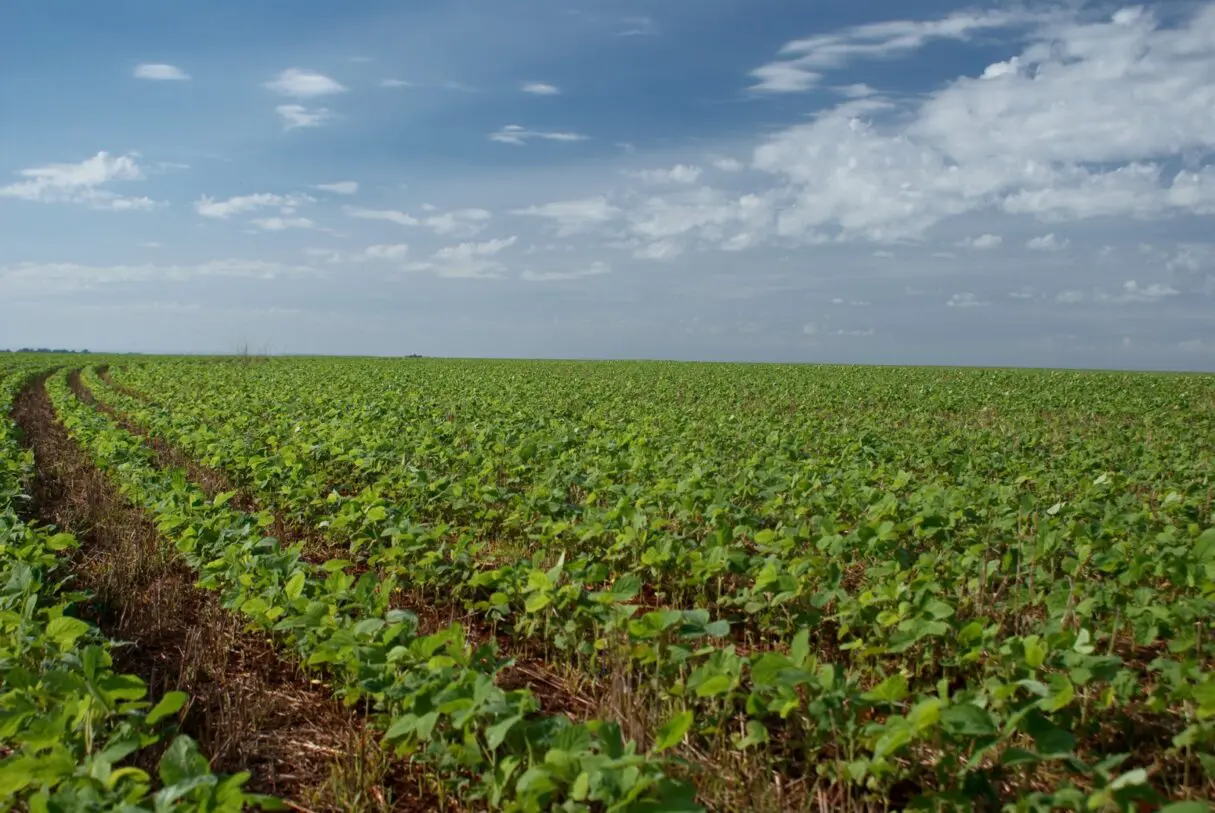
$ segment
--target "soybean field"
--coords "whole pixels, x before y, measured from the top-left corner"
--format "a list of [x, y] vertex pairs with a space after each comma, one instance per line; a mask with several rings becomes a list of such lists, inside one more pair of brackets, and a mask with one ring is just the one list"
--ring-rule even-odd
[[0, 361], [0, 810], [237, 811], [243, 809], [545, 811], [1210, 810], [1215, 773], [1215, 376], [982, 369], [421, 359], [68, 357], [11, 354]]

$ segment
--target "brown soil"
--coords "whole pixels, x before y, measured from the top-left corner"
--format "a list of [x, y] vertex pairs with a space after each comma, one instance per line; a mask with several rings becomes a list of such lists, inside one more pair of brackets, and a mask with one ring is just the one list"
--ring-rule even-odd
[[[221, 608], [215, 595], [194, 587], [194, 574], [179, 560], [143, 511], [130, 505], [60, 425], [42, 379], [30, 384], [18, 397], [12, 414], [35, 457], [38, 469], [32, 486], [33, 518], [76, 534], [82, 545], [73, 563], [73, 586], [92, 594], [91, 601], [77, 610], [113, 639], [130, 643], [113, 649], [115, 668], [145, 679], [153, 699], [171, 690], [185, 690], [191, 695], [179, 727], [198, 741], [218, 772], [251, 771], [249, 789], [282, 797], [295, 809], [310, 811], [404, 811], [441, 809], [422, 789], [423, 779], [404, 776], [405, 764], [387, 756], [359, 720], [295, 667], [279, 658], [266, 640], [243, 630], [241, 622]], [[72, 376], [72, 388], [86, 397], [77, 375]]]

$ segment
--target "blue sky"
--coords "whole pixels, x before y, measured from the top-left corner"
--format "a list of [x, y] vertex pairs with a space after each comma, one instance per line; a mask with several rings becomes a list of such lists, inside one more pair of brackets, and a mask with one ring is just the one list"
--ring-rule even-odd
[[242, 346], [277, 352], [1047, 365], [1215, 369], [1215, 3], [1182, 0], [1133, 6], [1077, 1], [1021, 3], [576, 0], [339, 3], [334, 0], [182, 3], [14, 0], [0, 36], [0, 346], [45, 345], [170, 352], [230, 352]]

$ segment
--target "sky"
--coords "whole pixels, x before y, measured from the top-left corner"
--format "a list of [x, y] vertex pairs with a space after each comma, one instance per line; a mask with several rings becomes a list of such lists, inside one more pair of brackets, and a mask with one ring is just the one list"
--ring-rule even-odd
[[55, 346], [110, 352], [284, 353], [1049, 366], [1215, 370], [1215, 2], [1176, 0], [1139, 5], [1063, 0], [963, 4], [941, 0], [440, 0], [210, 0], [205, 5], [138, 0], [7, 0], [0, 25], [0, 347]]

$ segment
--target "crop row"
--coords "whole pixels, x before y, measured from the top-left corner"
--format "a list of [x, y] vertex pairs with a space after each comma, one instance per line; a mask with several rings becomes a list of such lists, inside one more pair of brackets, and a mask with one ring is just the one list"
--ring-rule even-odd
[[622, 736], [618, 725], [594, 720], [576, 723], [563, 716], [538, 714], [538, 702], [528, 689], [505, 690], [494, 681], [508, 664], [490, 644], [472, 647], [458, 623], [431, 634], [421, 634], [415, 613], [393, 607], [394, 583], [369, 573], [353, 576], [349, 562], [333, 561], [317, 564], [304, 561], [299, 544], [287, 548], [265, 531], [275, 521], [269, 512], [250, 514], [230, 507], [231, 492], [210, 500], [178, 471], [157, 469], [147, 445], [71, 395], [63, 375], [50, 380], [51, 395], [71, 433], [117, 481], [129, 500], [152, 511], [164, 536], [173, 540], [184, 559], [199, 572], [201, 585], [220, 591], [222, 604], [264, 630], [307, 665], [325, 669], [335, 690], [348, 703], [365, 705], [385, 730], [385, 737], [398, 751], [430, 764], [448, 792], [504, 810], [589, 809], [594, 805], [611, 811], [695, 809], [686, 786], [664, 776], [662, 751], [681, 738], [680, 720], [660, 734], [651, 754], [642, 754]]
[[[113, 810], [237, 811], [264, 800], [241, 791], [249, 775], [217, 776], [189, 736], [172, 736], [172, 722], [188, 696], [171, 691], [152, 703], [145, 684], [137, 676], [115, 672], [110, 651], [114, 644], [75, 612], [89, 596], [70, 589], [69, 564], [79, 544], [74, 536], [24, 522], [20, 513], [29, 509], [27, 492], [34, 476], [32, 454], [21, 447], [16, 426], [9, 416], [17, 396], [40, 372], [35, 365], [14, 366], [0, 373], [0, 593], [0, 811], [17, 808], [35, 811]], [[161, 752], [156, 779], [129, 762], [139, 754]]]
[[[936, 412], [911, 416], [920, 426], [882, 441], [867, 429], [827, 432], [811, 453], [783, 416], [735, 429], [721, 403], [685, 411], [712, 422], [681, 434], [669, 412], [654, 411], [617, 423], [593, 397], [576, 419], [558, 396], [526, 414], [485, 396], [484, 384], [458, 396], [438, 382], [447, 403], [436, 411], [435, 380], [386, 386], [368, 369], [346, 363], [331, 382], [307, 364], [256, 375], [235, 366], [154, 366], [123, 372], [119, 378], [151, 393], [158, 408], [92, 382], [106, 400], [210, 464], [223, 467], [278, 510], [319, 526], [397, 584], [457, 597], [483, 616], [575, 656], [586, 670], [609, 667], [648, 675], [665, 708], [694, 714], [693, 735], [775, 755], [785, 772], [812, 760], [828, 781], [884, 794], [907, 779], [942, 802], [981, 793], [1030, 805], [1099, 803], [1191, 785], [1167, 771], [1208, 761], [1212, 743], [1212, 642], [1201, 634], [1212, 609], [1212, 553], [1208, 488], [1161, 443], [1148, 461], [1116, 473], [1100, 470], [1119, 461], [1120, 445], [1091, 438], [1082, 453], [1103, 458], [1094, 475], [1077, 484], [1075, 473], [1095, 468], [1040, 458], [1040, 446], [1060, 445], [1058, 422], [1017, 434], [1019, 460], [996, 456], [1018, 424], [993, 434], [966, 425], [965, 435], [918, 454], [907, 442], [931, 437]], [[1101, 733], [1147, 719], [1172, 740], [1151, 742], [1148, 761], [1108, 751]], [[732, 629], [746, 631], [751, 655], [712, 642]], [[1012, 483], [975, 475], [993, 465], [1024, 467]], [[935, 397], [936, 407], [957, 407], [970, 390]], [[730, 463], [747, 438], [751, 454]], [[1102, 417], [1125, 428], [1124, 414]]]

